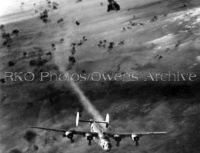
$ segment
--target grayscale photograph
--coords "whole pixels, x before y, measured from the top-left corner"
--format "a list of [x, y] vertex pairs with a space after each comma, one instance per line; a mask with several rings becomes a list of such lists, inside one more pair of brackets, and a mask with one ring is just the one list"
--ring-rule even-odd
[[0, 153], [103, 153], [107, 152], [114, 153], [199, 153], [200, 149], [200, 29], [200, 0], [195, 0], [1, 0], [0, 5]]

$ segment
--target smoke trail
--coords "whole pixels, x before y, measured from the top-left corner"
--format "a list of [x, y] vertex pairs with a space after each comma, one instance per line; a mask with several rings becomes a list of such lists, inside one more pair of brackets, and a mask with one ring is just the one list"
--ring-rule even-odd
[[[71, 41], [69, 37], [74, 35], [75, 33], [75, 31], [73, 25], [71, 24], [72, 25], [68, 25], [68, 31], [66, 33], [65, 39], [67, 43], [68, 44], [64, 44], [64, 46], [58, 46], [54, 54], [54, 60], [57, 65], [59, 68], [60, 72], [65, 73], [66, 71], [66, 67], [68, 59], [68, 58], [70, 54], [69, 49], [70, 51], [70, 43]], [[89, 99], [85, 96], [83, 92], [75, 82], [71, 80], [70, 82], [69, 80], [69, 84], [74, 92], [78, 95], [80, 102], [83, 106], [86, 111], [96, 120], [103, 120], [103, 118], [98, 111], [92, 104]], [[73, 21], [70, 21], [70, 23], [73, 23]]]
[[103, 118], [98, 111], [92, 104], [88, 98], [84, 95], [83, 91], [81, 91], [81, 90], [77, 84], [73, 81], [70, 81], [70, 85], [77, 94], [79, 97], [81, 103], [87, 112], [91, 114], [92, 116], [93, 114], [94, 119], [97, 120], [103, 121]]

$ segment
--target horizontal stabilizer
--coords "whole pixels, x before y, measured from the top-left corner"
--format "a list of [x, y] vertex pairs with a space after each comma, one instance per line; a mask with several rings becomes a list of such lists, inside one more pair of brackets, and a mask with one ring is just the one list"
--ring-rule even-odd
[[110, 121], [109, 117], [110, 118], [108, 113], [106, 116], [106, 120], [104, 121], [88, 120], [86, 120], [80, 119], [80, 115], [78, 111], [77, 113], [76, 118], [76, 126], [80, 125], [79, 124], [79, 122], [91, 123], [95, 123], [93, 122], [97, 123], [101, 123], [106, 124], [106, 127], [110, 126], [109, 125], [109, 119]]

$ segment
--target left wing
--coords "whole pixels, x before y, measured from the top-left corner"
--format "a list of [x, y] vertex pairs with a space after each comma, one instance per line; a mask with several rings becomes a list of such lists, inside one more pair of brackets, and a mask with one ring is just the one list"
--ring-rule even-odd
[[91, 144], [91, 140], [95, 137], [98, 137], [98, 133], [94, 132], [80, 131], [72, 129], [69, 130], [61, 129], [45, 128], [43, 127], [31, 127], [29, 128], [44, 130], [50, 131], [59, 132], [63, 134], [63, 137], [66, 137], [72, 141], [70, 142], [74, 142], [73, 136], [76, 135], [80, 135], [86, 137], [89, 142], [89, 146]]
[[138, 132], [134, 133], [114, 133], [104, 132], [104, 136], [105, 135], [112, 138], [117, 142], [117, 146], [119, 146], [120, 142], [123, 138], [130, 137], [135, 143], [137, 147], [139, 145], [139, 141], [140, 137], [148, 135], [160, 135], [167, 134], [167, 132], [165, 131], [162, 132], [142, 132], [136, 133]]
[[44, 130], [51, 131], [63, 133], [67, 131], [68, 130], [60, 129], [54, 129], [50, 128], [38, 127], [30, 127], [30, 128]]

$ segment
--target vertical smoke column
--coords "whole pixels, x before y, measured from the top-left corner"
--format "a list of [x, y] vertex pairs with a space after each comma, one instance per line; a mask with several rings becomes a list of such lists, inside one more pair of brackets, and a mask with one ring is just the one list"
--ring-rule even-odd
[[92, 104], [89, 99], [85, 96], [83, 92], [79, 87], [74, 81], [70, 81], [70, 85], [72, 88], [76, 93], [79, 97], [81, 103], [86, 111], [93, 116], [95, 120], [98, 120], [103, 121], [103, 119], [99, 112], [98, 111]]
[[[63, 45], [59, 45], [56, 49], [54, 53], [54, 60], [57, 65], [58, 66], [61, 73], [65, 73], [66, 71], [66, 67], [68, 63], [68, 58], [70, 54], [70, 47], [71, 41], [69, 37], [74, 35], [75, 33], [73, 22], [74, 21], [70, 21], [68, 25], [68, 30], [65, 35], [65, 41], [66, 43], [62, 46]], [[72, 80], [71, 81], [70, 79], [69, 84], [74, 92], [76, 93], [79, 98], [80, 101], [84, 108], [88, 113], [92, 115], [95, 120], [103, 120], [102, 116], [100, 114], [97, 109], [93, 106], [89, 99], [85, 96], [83, 92], [77, 84]]]

